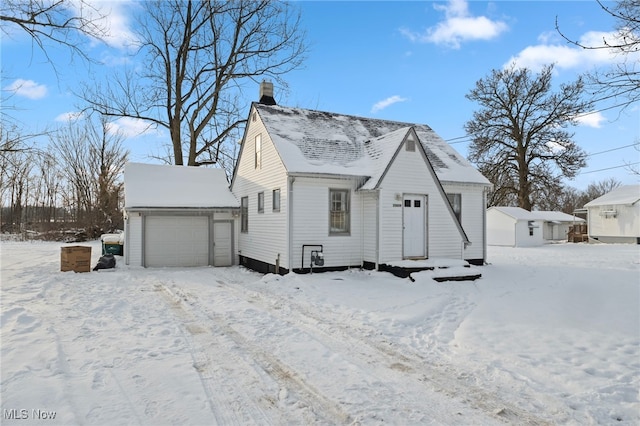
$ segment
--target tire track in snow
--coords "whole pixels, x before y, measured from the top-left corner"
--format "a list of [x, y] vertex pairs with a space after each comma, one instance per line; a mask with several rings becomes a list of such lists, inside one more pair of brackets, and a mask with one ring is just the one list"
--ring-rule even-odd
[[[283, 300], [280, 296], [266, 293], [273, 299], [267, 299], [264, 293], [250, 290], [237, 284], [216, 280], [219, 284], [232, 291], [235, 296], [250, 303], [258, 304], [271, 314], [298, 327], [303, 328], [341, 353], [357, 353], [362, 359], [369, 360], [372, 365], [385, 365], [396, 373], [412, 378], [440, 393], [459, 400], [472, 407], [499, 421], [527, 425], [546, 425], [552, 423], [501, 399], [497, 394], [468, 383], [468, 376], [451, 365], [441, 362], [435, 364], [413, 349], [404, 345], [400, 348], [395, 346], [391, 342], [362, 337], [362, 333], [356, 333], [345, 325], [311, 311], [289, 299]], [[282, 309], [285, 305], [289, 309]]]
[[[317, 389], [323, 389], [331, 393], [333, 399], [340, 401], [343, 412], [350, 407], [350, 417], [354, 422], [393, 421], [408, 424], [429, 422], [444, 423], [456, 422], [465, 415], [475, 418], [479, 414], [462, 401], [456, 400], [438, 390], [427, 387], [416, 377], [412, 380], [407, 380], [407, 374], [413, 374], [413, 368], [393, 357], [381, 356], [379, 351], [360, 347], [362, 342], [333, 335], [329, 332], [318, 330], [319, 323], [301, 324], [295, 319], [291, 319], [288, 312], [282, 312], [279, 304], [272, 306], [267, 304], [259, 311], [254, 310], [257, 306], [254, 299], [242, 294], [243, 289], [233, 289], [220, 282], [221, 291], [220, 297], [230, 297], [241, 302], [225, 301], [223, 305], [238, 307], [238, 316], [232, 311], [226, 313], [223, 322], [235, 321], [244, 333], [259, 332], [251, 337], [253, 347], [264, 346], [257, 355], [272, 353], [280, 355], [266, 355], [271, 359], [278, 356], [282, 359], [291, 358], [291, 353], [287, 353], [287, 346], [280, 347], [280, 336], [293, 338], [292, 343], [299, 347], [301, 337], [304, 342], [305, 351], [328, 352], [339, 361], [330, 363], [333, 369], [327, 371], [328, 365], [316, 365], [313, 361], [324, 363], [324, 358], [308, 360], [296, 349], [292, 349], [296, 355], [285, 365], [281, 360], [278, 364], [286, 366], [285, 373], [289, 376], [294, 370], [294, 365], [298, 372], [295, 378], [308, 377], [297, 385], [312, 389], [314, 395], [322, 395]], [[191, 307], [196, 307], [210, 318], [214, 317], [223, 318], [220, 314], [213, 314], [199, 303], [197, 296], [186, 294], [185, 300]], [[329, 420], [330, 424], [345, 423], [343, 419]], [[242, 310], [242, 301], [252, 308]], [[484, 424], [492, 424], [492, 419], [488, 416]], [[183, 290], [176, 286], [177, 292], [184, 294]], [[324, 401], [331, 400], [323, 396]]]
[[[237, 386], [231, 387], [227, 385], [228, 380], [220, 374], [220, 364], [224, 364], [231, 358], [212, 360], [207, 353], [207, 348], [217, 343], [215, 337], [209, 336], [210, 327], [200, 325], [201, 321], [184, 302], [184, 297], [178, 294], [162, 284], [155, 284], [155, 290], [160, 292], [169, 305], [173, 313], [179, 320], [179, 327], [182, 336], [186, 342], [193, 361], [193, 367], [199, 377], [216, 424], [257, 424], [264, 423], [268, 418], [260, 408]], [[225, 345], [217, 344], [216, 351], [220, 350]], [[220, 341], [220, 333], [212, 333], [212, 336], [217, 336]], [[242, 404], [235, 403], [239, 399], [243, 400]], [[217, 371], [214, 362], [217, 362], [218, 369]]]
[[[255, 395], [256, 386], [225, 386], [220, 384], [229, 382], [229, 378], [212, 372], [212, 360], [208, 358], [204, 348], [209, 345], [214, 345], [217, 352], [222, 348], [217, 344], [226, 339], [236, 348], [228, 348], [228, 356], [236, 359], [230, 370], [237, 372], [239, 359], [233, 354], [243, 350], [250, 358], [243, 361], [258, 372], [266, 373], [268, 380], [280, 385], [277, 390], [273, 389], [280, 399], [293, 393], [300, 398], [303, 406], [307, 406], [311, 412], [304, 422], [316, 422], [320, 419], [331, 424], [339, 424], [352, 423], [349, 415], [338, 405], [307, 384], [293, 371], [280, 361], [249, 341], [238, 332], [227, 324], [223, 317], [204, 310], [196, 301], [189, 298], [179, 287], [169, 288], [165, 285], [157, 285], [171, 304], [174, 311], [186, 325], [187, 332], [185, 337], [189, 343], [194, 361], [194, 367], [199, 374], [218, 424], [246, 424], [250, 421], [256, 424], [269, 424], [274, 420], [259, 406], [261, 402], [271, 406], [275, 403], [274, 399], [264, 395]], [[303, 419], [279, 419], [284, 423], [301, 421]], [[263, 377], [258, 390], [268, 385]], [[253, 389], [254, 396], [242, 391], [242, 389]], [[217, 395], [231, 395], [225, 402]], [[208, 331], [212, 331], [214, 337], [207, 335]], [[275, 417], [282, 416], [281, 410]], [[241, 404], [236, 403], [238, 399], [242, 400]]]

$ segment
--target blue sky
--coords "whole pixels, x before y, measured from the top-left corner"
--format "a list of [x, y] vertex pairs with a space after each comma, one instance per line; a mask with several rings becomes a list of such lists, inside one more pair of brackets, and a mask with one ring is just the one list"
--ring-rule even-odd
[[[615, 59], [603, 51], [583, 50], [567, 44], [555, 30], [556, 17], [564, 33], [573, 38], [596, 43], [613, 31], [614, 23], [595, 1], [471, 1], [455, 0], [442, 2], [420, 1], [303, 1], [294, 3], [300, 8], [309, 46], [308, 58], [303, 68], [287, 75], [288, 90], [276, 86], [276, 99], [279, 104], [362, 116], [428, 124], [466, 157], [468, 143], [462, 126], [479, 107], [464, 97], [478, 80], [512, 62], [537, 70], [547, 63], [556, 63], [555, 83], [573, 81], [581, 72], [610, 65]], [[50, 46], [47, 51], [56, 71], [22, 33], [2, 37], [2, 104], [14, 107], [7, 112], [27, 131], [35, 132], [60, 125], [68, 115], [78, 111], [78, 101], [70, 90], [81, 80], [99, 80], [103, 73], [121, 65], [127, 52], [126, 43], [132, 36], [131, 9], [137, 7], [135, 2], [122, 1], [109, 4], [111, 35], [107, 44], [88, 43], [91, 55], [104, 60], [105, 65], [89, 67], [64, 48]], [[589, 153], [588, 166], [570, 185], [582, 189], [592, 182], [614, 177], [626, 184], [638, 183], [638, 176], [629, 173], [624, 164], [640, 162], [640, 152], [629, 146], [640, 139], [640, 105], [633, 105], [625, 110], [613, 108], [620, 100], [613, 99], [596, 104], [596, 112], [582, 117], [581, 125], [574, 128], [576, 142]], [[141, 124], [130, 120], [120, 120], [112, 126], [128, 135], [126, 142], [134, 161], [154, 162], [149, 156], [161, 152], [160, 144], [169, 136], [156, 132], [140, 135]], [[258, 86], [253, 93], [247, 92], [247, 104], [258, 97]]]

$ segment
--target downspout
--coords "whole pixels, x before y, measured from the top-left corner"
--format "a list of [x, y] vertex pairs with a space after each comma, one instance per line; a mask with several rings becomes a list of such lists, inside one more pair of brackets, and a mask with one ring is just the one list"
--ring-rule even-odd
[[483, 263], [487, 265], [487, 231], [486, 220], [487, 204], [486, 200], [487, 194], [487, 187], [483, 191], [483, 199], [482, 220], [483, 226], [482, 230], [483, 242]]
[[124, 241], [123, 254], [126, 266], [127, 265], [129, 265], [129, 255], [128, 251], [129, 245], [129, 237], [130, 233], [129, 228], [130, 230], [129, 221], [129, 215], [128, 215], [126, 210], [125, 209], [123, 214], [124, 218], [124, 227], [125, 225], [124, 234]]
[[[364, 223], [364, 195], [361, 191], [360, 195], [361, 203], [361, 213], [360, 228], [361, 238], [360, 259], [360, 263], [361, 269], [364, 265], [364, 239], [365, 231], [364, 233], [365, 228]], [[354, 193], [355, 195], [355, 190]]]
[[380, 208], [381, 210], [380, 201], [380, 190], [378, 189], [374, 195], [375, 199], [376, 207], [376, 231], [375, 254], [375, 269], [378, 270], [380, 262]]
[[293, 266], [292, 260], [293, 252], [293, 185], [295, 181], [295, 177], [288, 176], [288, 195], [287, 199], [288, 221], [287, 219], [288, 227], [288, 248], [287, 252], [288, 254], [287, 269], [292, 272]]

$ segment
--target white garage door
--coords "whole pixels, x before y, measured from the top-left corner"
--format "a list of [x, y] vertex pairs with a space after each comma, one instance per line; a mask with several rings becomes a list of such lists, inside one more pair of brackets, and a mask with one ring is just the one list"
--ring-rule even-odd
[[205, 216], [146, 216], [145, 221], [145, 266], [150, 267], [175, 266], [209, 266], [209, 217]]

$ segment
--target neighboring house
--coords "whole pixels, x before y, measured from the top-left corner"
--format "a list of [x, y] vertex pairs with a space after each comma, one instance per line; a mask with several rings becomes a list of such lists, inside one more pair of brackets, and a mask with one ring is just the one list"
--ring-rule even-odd
[[604, 195], [586, 204], [589, 238], [602, 242], [611, 243], [629, 243], [640, 244], [640, 185], [627, 185], [619, 187]]
[[230, 189], [241, 202], [241, 228], [238, 241], [240, 263], [257, 271], [282, 273], [309, 269], [312, 253], [322, 252], [324, 269], [340, 269], [348, 267], [380, 268], [405, 259], [447, 258], [464, 259], [475, 264], [482, 264], [486, 258], [485, 235], [486, 192], [490, 187], [490, 182], [426, 125], [372, 119], [275, 105], [271, 83], [262, 82], [260, 102], [252, 104]]
[[510, 207], [494, 206], [487, 209], [487, 245], [520, 247], [539, 246], [544, 243], [543, 234], [543, 220], [538, 217], [534, 213], [518, 207]]
[[125, 198], [125, 231], [124, 254], [126, 264], [148, 267], [183, 266], [227, 266], [237, 263], [235, 256], [236, 249], [234, 217], [239, 214], [239, 203], [230, 190], [224, 169], [127, 163], [124, 174]]
[[532, 213], [540, 220], [542, 221], [542, 237], [545, 242], [556, 241], [567, 241], [570, 229], [573, 226], [586, 223], [585, 220], [576, 216], [557, 211], [533, 211]]

